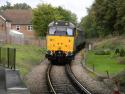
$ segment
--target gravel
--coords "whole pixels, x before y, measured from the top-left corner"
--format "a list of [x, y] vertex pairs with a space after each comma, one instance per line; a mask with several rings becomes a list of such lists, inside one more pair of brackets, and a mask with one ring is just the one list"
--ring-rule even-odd
[[56, 90], [57, 94], [80, 94], [73, 86], [69, 79], [67, 75], [66, 76], [65, 67], [63, 66], [58, 66], [54, 65], [52, 68], [51, 74], [52, 80], [52, 84], [53, 82], [54, 87]]
[[32, 94], [49, 94], [48, 87], [46, 83], [46, 71], [49, 63], [50, 62], [46, 60], [44, 61], [39, 65], [36, 67], [27, 75], [26, 80], [27, 85], [31, 93]]

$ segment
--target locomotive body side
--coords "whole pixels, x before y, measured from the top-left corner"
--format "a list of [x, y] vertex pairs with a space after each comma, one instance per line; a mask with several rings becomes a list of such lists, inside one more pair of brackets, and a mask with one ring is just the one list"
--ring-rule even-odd
[[84, 31], [83, 31], [79, 29], [77, 29], [76, 32], [74, 44], [75, 48], [75, 53], [76, 53], [85, 47], [85, 38]]

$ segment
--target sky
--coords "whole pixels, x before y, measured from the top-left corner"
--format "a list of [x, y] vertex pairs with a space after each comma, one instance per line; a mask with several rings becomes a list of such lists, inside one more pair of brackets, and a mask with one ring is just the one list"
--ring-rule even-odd
[[42, 3], [46, 3], [50, 4], [54, 6], [62, 6], [62, 7], [71, 11], [77, 15], [78, 20], [79, 22], [81, 18], [87, 15], [87, 9], [85, 8], [88, 8], [93, 4], [94, 0], [0, 0], [0, 6], [2, 6], [6, 4], [6, 1], [10, 2], [12, 5], [16, 3], [24, 3], [24, 2], [31, 6], [33, 8], [37, 7], [38, 4]]

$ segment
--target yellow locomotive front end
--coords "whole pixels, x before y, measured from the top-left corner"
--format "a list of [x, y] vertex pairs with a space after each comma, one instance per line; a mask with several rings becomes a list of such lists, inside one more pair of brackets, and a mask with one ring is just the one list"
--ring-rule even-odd
[[54, 52], [57, 51], [61, 50], [62, 51], [66, 53], [71, 52], [73, 52], [74, 46], [74, 37], [66, 36], [47, 36], [47, 49]]
[[64, 61], [66, 59], [71, 59], [73, 58], [74, 44], [74, 25], [68, 22], [64, 22], [60, 21], [62, 22], [53, 22], [49, 24], [49, 30], [46, 38], [47, 42], [47, 50], [48, 50], [46, 54], [46, 56], [49, 60], [53, 60]]

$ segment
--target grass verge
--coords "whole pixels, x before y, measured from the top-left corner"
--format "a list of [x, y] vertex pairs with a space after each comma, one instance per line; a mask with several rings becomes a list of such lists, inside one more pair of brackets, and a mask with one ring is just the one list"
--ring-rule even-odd
[[44, 60], [45, 51], [46, 49], [45, 48], [41, 48], [36, 46], [30, 45], [31, 46], [27, 45], [4, 45], [4, 47], [16, 48], [16, 68], [20, 70], [21, 76], [23, 77], [35, 66], [41, 63], [42, 60]]
[[93, 51], [89, 51], [87, 54], [87, 59], [86, 64], [89, 68], [93, 68], [93, 66], [96, 68], [94, 68], [97, 73], [104, 75], [106, 75], [106, 71], [108, 71], [110, 75], [116, 75], [117, 74], [125, 69], [125, 64], [119, 64], [117, 61], [117, 57], [113, 55], [113, 53], [110, 55], [95, 55]]

